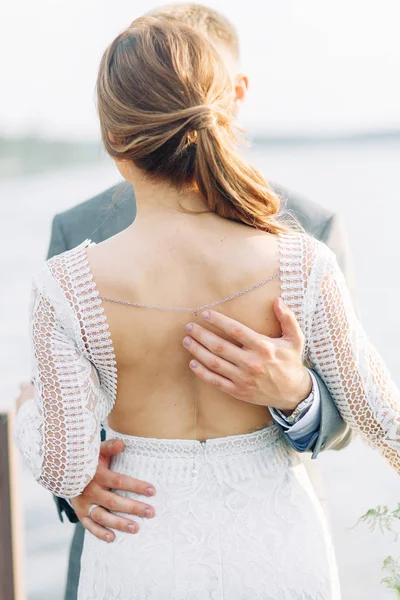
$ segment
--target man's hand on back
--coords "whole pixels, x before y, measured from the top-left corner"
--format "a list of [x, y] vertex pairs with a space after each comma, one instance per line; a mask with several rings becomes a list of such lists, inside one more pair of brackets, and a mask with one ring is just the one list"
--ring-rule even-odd
[[294, 314], [279, 299], [274, 302], [275, 313], [281, 325], [282, 338], [271, 338], [258, 333], [236, 321], [216, 311], [207, 311], [202, 314], [205, 322], [229, 338], [230, 342], [197, 323], [191, 323], [186, 326], [187, 334], [182, 343], [196, 359], [190, 362], [190, 367], [197, 376], [205, 382], [236, 398], [250, 403], [272, 407], [288, 413], [293, 412], [297, 405], [310, 394], [312, 387], [312, 378], [302, 362], [302, 354], [304, 343], [304, 337]]
[[[115, 535], [110, 529], [131, 533], [138, 533], [139, 525], [131, 519], [118, 516], [109, 511], [150, 518], [154, 516], [155, 512], [152, 506], [136, 500], [123, 497], [112, 491], [111, 488], [121, 491], [127, 491], [146, 496], [155, 496], [155, 487], [146, 482], [124, 475], [119, 474], [110, 470], [111, 457], [122, 451], [124, 444], [122, 440], [108, 440], [101, 443], [101, 451], [97, 470], [94, 478], [80, 495], [70, 500], [72, 506], [81, 523], [87, 530], [98, 538], [107, 542], [113, 542]], [[88, 517], [89, 508], [93, 505], [99, 505], [91, 511]]]

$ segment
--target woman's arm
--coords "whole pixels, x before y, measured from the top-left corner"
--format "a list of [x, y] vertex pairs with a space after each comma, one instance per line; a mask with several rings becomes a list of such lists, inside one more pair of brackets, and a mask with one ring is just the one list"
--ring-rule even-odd
[[333, 254], [321, 245], [319, 249], [324, 255], [325, 260], [308, 343], [308, 357], [312, 367], [318, 372], [325, 382], [344, 420], [369, 443], [380, 451], [400, 473], [400, 394], [380, 356], [369, 341], [355, 313], [347, 286], [342, 273]]
[[69, 308], [68, 303], [51, 290], [49, 294], [43, 282], [37, 277], [33, 289], [30, 320], [35, 397], [23, 404], [17, 415], [16, 426], [16, 442], [33, 472], [35, 479], [49, 490], [60, 497], [71, 498], [81, 493], [96, 472], [100, 443], [100, 422], [106, 416], [108, 403], [101, 389], [96, 369], [77, 347], [70, 328], [66, 327], [65, 317]]

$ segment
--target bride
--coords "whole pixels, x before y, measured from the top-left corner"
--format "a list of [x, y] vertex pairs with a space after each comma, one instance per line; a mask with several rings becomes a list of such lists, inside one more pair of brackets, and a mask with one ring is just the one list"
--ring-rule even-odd
[[[219, 356], [213, 371], [234, 369], [237, 348], [252, 349], [244, 326], [233, 326], [226, 336], [226, 343], [215, 348], [213, 328], [222, 313], [272, 338], [281, 336], [273, 304], [284, 303], [295, 312], [304, 334], [303, 359], [323, 377], [345, 420], [400, 471], [400, 395], [356, 318], [342, 275], [328, 247], [293, 229], [278, 218], [279, 200], [261, 174], [238, 156], [233, 131], [232, 88], [226, 69], [208, 40], [189, 26], [154, 18], [142, 18], [115, 39], [102, 57], [98, 78], [98, 105], [104, 146], [122, 174], [134, 187], [139, 215], [128, 229], [99, 245], [87, 242], [48, 261], [34, 279], [31, 319], [36, 399], [23, 404], [17, 416], [16, 439], [37, 480], [56, 495], [69, 498], [79, 495], [96, 472], [102, 423], [109, 437], [124, 439], [124, 451], [114, 459], [113, 469], [155, 483], [155, 518], [143, 519], [138, 535], [117, 532], [115, 541], [108, 545], [86, 532], [78, 598], [82, 600], [336, 600], [341, 597], [331, 538], [322, 512], [304, 468], [272, 420], [267, 407], [236, 399], [223, 392], [229, 380], [220, 377], [210, 389], [193, 374], [199, 366], [186, 349], [195, 343], [202, 364], [210, 360], [209, 348]], [[194, 338], [200, 323], [208, 332], [199, 345]]]

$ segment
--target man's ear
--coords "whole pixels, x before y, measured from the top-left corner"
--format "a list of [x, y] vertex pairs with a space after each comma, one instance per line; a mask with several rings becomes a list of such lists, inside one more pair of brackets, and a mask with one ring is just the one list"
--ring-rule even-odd
[[249, 85], [249, 81], [247, 76], [243, 73], [239, 73], [235, 76], [234, 83], [234, 101], [235, 113], [238, 113], [240, 109], [246, 98], [248, 90]]

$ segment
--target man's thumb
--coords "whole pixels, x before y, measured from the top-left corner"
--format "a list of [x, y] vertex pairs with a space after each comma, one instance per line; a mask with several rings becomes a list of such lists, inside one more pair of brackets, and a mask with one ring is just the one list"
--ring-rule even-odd
[[295, 315], [284, 303], [282, 299], [278, 298], [274, 303], [274, 310], [277, 318], [280, 323], [283, 337], [290, 339], [294, 342], [299, 341], [297, 342], [302, 343], [303, 339], [303, 335]]
[[124, 446], [123, 440], [113, 439], [115, 440], [107, 440], [102, 442], [100, 448], [100, 455], [103, 457], [110, 457], [115, 455], [121, 452]]

